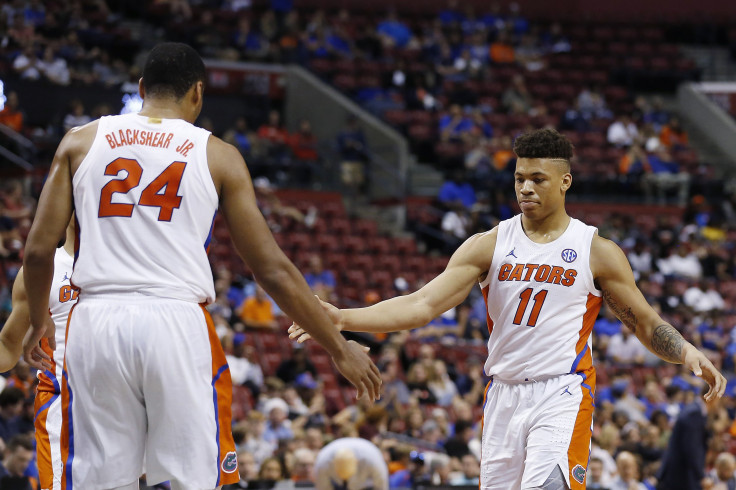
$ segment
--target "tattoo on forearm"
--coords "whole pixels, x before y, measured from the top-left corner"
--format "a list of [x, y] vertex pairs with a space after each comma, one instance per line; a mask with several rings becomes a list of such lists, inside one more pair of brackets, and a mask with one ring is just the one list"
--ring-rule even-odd
[[609, 307], [620, 321], [630, 329], [635, 335], [637, 330], [638, 320], [630, 307], [621, 305], [613, 299], [613, 298], [609, 291], [603, 290], [603, 297]]
[[682, 351], [685, 341], [681, 334], [675, 328], [668, 324], [663, 324], [656, 327], [652, 335], [651, 344], [652, 350], [666, 360], [671, 362], [678, 363], [682, 362]]

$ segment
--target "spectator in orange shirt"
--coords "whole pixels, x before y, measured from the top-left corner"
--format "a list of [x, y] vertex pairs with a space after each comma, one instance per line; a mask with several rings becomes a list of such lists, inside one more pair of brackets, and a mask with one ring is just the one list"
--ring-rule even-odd
[[275, 329], [277, 325], [272, 304], [265, 292], [258, 284], [254, 296], [246, 298], [239, 310], [239, 315], [241, 319], [248, 328], [261, 329]]
[[10, 128], [19, 133], [23, 131], [23, 127], [24, 117], [22, 112], [19, 108], [19, 100], [17, 92], [13, 91], [8, 94], [5, 106], [1, 112], [0, 110], [0, 123]]
[[515, 62], [515, 54], [514, 49], [511, 43], [509, 34], [505, 31], [501, 31], [498, 35], [496, 41], [491, 44], [489, 51], [491, 62], [495, 64], [507, 64]]
[[514, 158], [514, 154], [512, 150], [512, 142], [510, 136], [504, 135], [499, 138], [498, 141], [499, 145], [497, 150], [493, 153], [493, 160], [494, 166], [497, 171], [503, 171], [507, 169], [512, 158]]
[[679, 119], [675, 117], [672, 117], [667, 125], [663, 127], [660, 133], [660, 142], [669, 149], [674, 149], [687, 148], [689, 144], [688, 134], [686, 132], [681, 126]]

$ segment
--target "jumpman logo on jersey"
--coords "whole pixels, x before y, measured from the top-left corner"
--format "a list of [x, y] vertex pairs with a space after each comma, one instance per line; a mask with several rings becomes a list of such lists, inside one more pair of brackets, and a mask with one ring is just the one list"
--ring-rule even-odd
[[506, 256], [506, 257], [511, 256], [518, 259], [518, 258], [515, 254], [515, 246]]
[[348, 488], [348, 483], [347, 481], [341, 482], [337, 482], [331, 479], [331, 483], [333, 488], [333, 490], [347, 490]]
[[62, 278], [62, 282], [64, 282], [70, 280], [70, 278], [68, 276], [67, 272], [65, 272], [65, 275], [63, 279]]
[[572, 395], [573, 394], [569, 391], [569, 387], [565, 387], [564, 391], [560, 394], [562, 395], [566, 393], [570, 395], [571, 397]]

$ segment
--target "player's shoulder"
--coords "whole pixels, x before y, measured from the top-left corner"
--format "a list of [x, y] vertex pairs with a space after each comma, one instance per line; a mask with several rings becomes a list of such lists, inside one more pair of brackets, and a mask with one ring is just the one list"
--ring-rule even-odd
[[622, 250], [616, 243], [609, 239], [600, 236], [596, 233], [593, 237], [591, 245], [590, 260], [591, 269], [595, 277], [610, 271], [618, 271], [625, 267], [629, 266], [628, 261]]
[[89, 149], [96, 136], [99, 125], [99, 118], [84, 125], [71, 128], [62, 139], [59, 148], [62, 151], [82, 151], [86, 153]]
[[230, 160], [234, 158], [242, 160], [242, 156], [238, 149], [235, 146], [224, 141], [220, 138], [214, 135], [210, 134], [207, 143], [207, 153], [208, 159], [212, 159], [226, 161]]
[[455, 263], [461, 262], [470, 263], [481, 265], [485, 268], [486, 262], [489, 266], [496, 246], [498, 231], [497, 226], [488, 231], [475, 234], [466, 239], [464, 243], [460, 246], [453, 256]]

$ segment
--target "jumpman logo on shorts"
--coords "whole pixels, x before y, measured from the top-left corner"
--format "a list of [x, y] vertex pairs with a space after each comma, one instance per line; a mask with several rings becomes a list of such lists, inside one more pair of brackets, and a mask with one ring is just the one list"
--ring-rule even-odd
[[518, 259], [518, 258], [515, 254], [515, 246], [507, 255], [506, 257], [511, 256]]
[[569, 387], [565, 387], [564, 391], [560, 394], [562, 395], [566, 393], [570, 395], [571, 396], [573, 395], [571, 394], [573, 393], [569, 392]]

